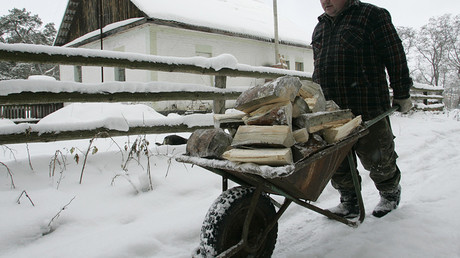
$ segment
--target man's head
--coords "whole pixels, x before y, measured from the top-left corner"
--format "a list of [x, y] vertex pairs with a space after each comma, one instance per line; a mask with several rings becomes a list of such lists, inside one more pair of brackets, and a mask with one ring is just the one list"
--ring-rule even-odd
[[340, 14], [348, 0], [320, 0], [322, 7], [327, 15], [332, 16], [330, 17], [335, 17], [339, 14]]

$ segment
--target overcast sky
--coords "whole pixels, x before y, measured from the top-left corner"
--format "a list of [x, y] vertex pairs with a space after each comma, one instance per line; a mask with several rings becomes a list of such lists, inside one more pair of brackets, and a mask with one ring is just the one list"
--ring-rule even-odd
[[[366, 0], [362, 2], [372, 3], [385, 8], [392, 14], [394, 24], [397, 26], [402, 26], [418, 28], [428, 23], [429, 18], [433, 17], [437, 17], [447, 13], [451, 13], [455, 15], [460, 14], [460, 0], [442, 0], [438, 1], [432, 0]], [[38, 14], [45, 23], [50, 22], [54, 22], [57, 28], [62, 20], [62, 16], [67, 4], [67, 0], [0, 0], [0, 7], [1, 5], [0, 15], [6, 15], [11, 8], [25, 8], [34, 14]], [[291, 20], [304, 28], [310, 36], [317, 21], [317, 17], [323, 12], [321, 8], [319, 0], [277, 0], [279, 14], [285, 16], [289, 16]], [[273, 0], [262, 0], [271, 6]]]

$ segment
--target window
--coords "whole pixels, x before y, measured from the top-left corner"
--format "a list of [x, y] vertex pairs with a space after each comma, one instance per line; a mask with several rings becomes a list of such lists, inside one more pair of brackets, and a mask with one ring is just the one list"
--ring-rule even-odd
[[286, 60], [285, 63], [286, 63], [287, 69], [291, 70], [290, 69], [290, 61]]
[[[114, 80], [117, 81], [126, 81], [126, 69], [124, 68], [115, 67], [114, 70]], [[123, 46], [117, 48], [115, 48], [114, 51], [125, 52], [125, 47]]]
[[126, 81], [126, 75], [125, 68], [121, 68], [118, 67], [114, 68], [114, 77], [115, 81]]
[[80, 66], [74, 66], [74, 81], [77, 82], [82, 82], [82, 67]]
[[304, 71], [304, 63], [302, 62], [295, 62], [295, 70], [300, 71]]

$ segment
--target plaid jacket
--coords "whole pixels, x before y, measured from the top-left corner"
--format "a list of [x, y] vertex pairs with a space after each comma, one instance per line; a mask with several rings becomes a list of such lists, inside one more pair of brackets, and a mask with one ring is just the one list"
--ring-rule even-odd
[[395, 98], [402, 99], [410, 97], [409, 90], [412, 84], [402, 43], [393, 25], [388, 11], [370, 4], [362, 3], [358, 0], [349, 0], [342, 13], [334, 18], [324, 14], [318, 18], [319, 22], [315, 28], [312, 38], [312, 44], [314, 55], [314, 67], [313, 80], [321, 85], [327, 99], [332, 99], [342, 108], [350, 108], [355, 115], [362, 115], [364, 120], [368, 120], [390, 108], [390, 99], [385, 69], [387, 70]]

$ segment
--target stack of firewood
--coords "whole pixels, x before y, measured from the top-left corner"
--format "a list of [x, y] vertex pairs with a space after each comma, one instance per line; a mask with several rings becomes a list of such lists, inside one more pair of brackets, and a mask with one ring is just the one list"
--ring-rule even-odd
[[207, 137], [201, 132], [199, 137], [194, 133], [191, 137], [187, 146], [188, 155], [204, 157], [203, 150], [197, 149], [193, 144], [207, 142], [207, 149], [219, 149], [219, 153], [205, 152], [208, 157], [221, 157], [228, 160], [238, 162], [250, 162], [258, 164], [277, 166], [291, 164], [310, 155], [317, 150], [341, 140], [355, 130], [361, 123], [361, 117], [356, 117], [348, 110], [342, 110], [332, 101], [326, 101], [319, 85], [309, 81], [300, 81], [297, 77], [285, 76], [260, 86], [253, 87], [241, 94], [235, 104], [235, 109], [242, 111], [241, 113], [220, 115], [215, 115], [216, 127], [225, 127], [230, 124], [236, 125], [232, 140], [227, 137], [224, 142], [215, 141], [215, 137], [209, 135], [220, 135], [224, 134], [222, 129], [209, 130]]

